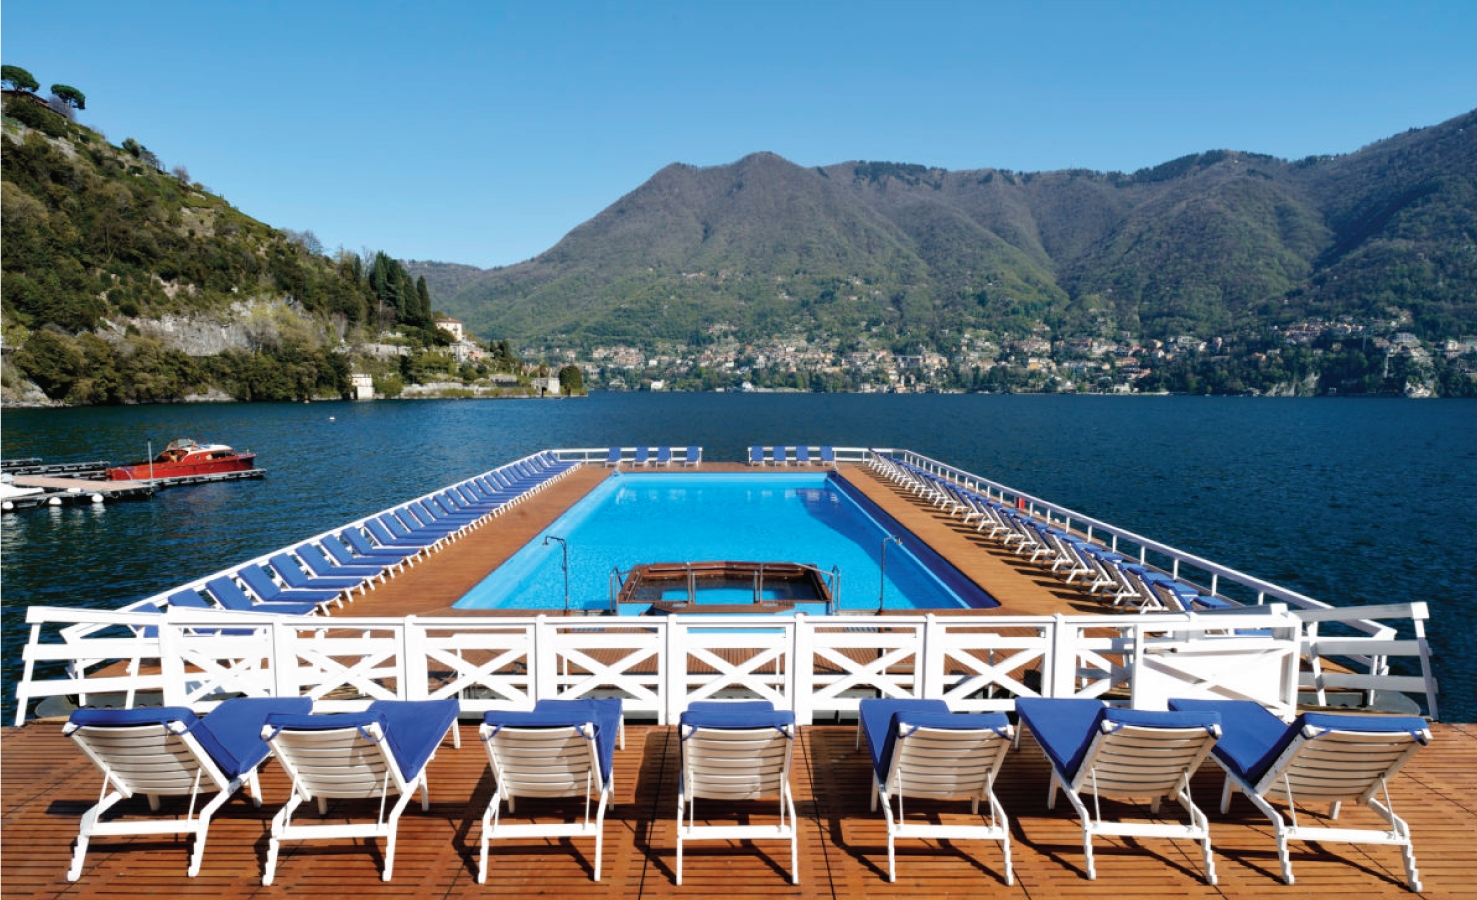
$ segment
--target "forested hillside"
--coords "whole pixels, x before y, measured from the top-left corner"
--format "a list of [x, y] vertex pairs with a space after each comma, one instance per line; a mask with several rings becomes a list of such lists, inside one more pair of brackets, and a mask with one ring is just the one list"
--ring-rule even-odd
[[977, 328], [999, 336], [1048, 333], [1056, 337], [1210, 338], [1315, 317], [1349, 316], [1391, 322], [1427, 341], [1477, 332], [1477, 112], [1437, 126], [1414, 130], [1348, 154], [1291, 162], [1253, 153], [1213, 150], [1133, 173], [946, 171], [910, 164], [857, 162], [807, 169], [765, 152], [715, 168], [670, 165], [531, 261], [487, 272], [471, 283], [434, 285], [437, 303], [481, 333], [553, 345], [699, 340], [705, 329], [722, 322], [746, 339], [793, 330], [839, 336], [843, 345], [870, 334], [901, 345], [942, 346], [941, 334]]
[[6, 91], [0, 163], [4, 234], [3, 307], [7, 389], [21, 376], [37, 384], [49, 398], [78, 404], [171, 400], [192, 394], [217, 393], [238, 399], [297, 399], [345, 394], [351, 365], [346, 339], [395, 328], [409, 340], [434, 343], [444, 337], [435, 333], [427, 287], [413, 281], [401, 264], [381, 252], [366, 259], [350, 252], [326, 257], [313, 234], [279, 231], [247, 216], [190, 179], [183, 166], [166, 173], [157, 157], [133, 137], [116, 146], [25, 92]]

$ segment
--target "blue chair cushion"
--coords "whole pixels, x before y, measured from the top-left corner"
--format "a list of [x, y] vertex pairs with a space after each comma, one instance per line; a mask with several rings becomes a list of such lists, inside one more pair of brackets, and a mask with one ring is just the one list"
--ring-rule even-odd
[[859, 701], [859, 716], [874, 769], [880, 776], [885, 776], [890, 766], [891, 757], [896, 738], [893, 716], [900, 714], [916, 716], [949, 714], [948, 703], [939, 699], [887, 699], [870, 698]]
[[619, 733], [623, 702], [619, 698], [571, 700], [545, 699], [537, 702], [534, 711], [490, 711], [484, 714], [484, 722], [494, 728], [509, 727], [555, 727], [564, 726], [577, 727], [591, 722], [595, 727], [596, 749], [603, 780], [610, 782], [614, 751]]
[[1100, 700], [1071, 698], [1057, 699], [1017, 698], [1016, 708], [1021, 719], [1030, 729], [1058, 772], [1068, 781], [1075, 777], [1098, 725], [1106, 711], [1106, 706]]
[[1253, 700], [1214, 700], [1170, 699], [1170, 709], [1192, 711], [1212, 711], [1221, 715], [1224, 731], [1213, 752], [1230, 771], [1249, 784], [1255, 785], [1267, 774], [1287, 747], [1299, 736], [1305, 726], [1323, 730], [1360, 731], [1383, 733], [1410, 732], [1423, 742], [1427, 725], [1420, 717], [1398, 717], [1305, 713], [1289, 725]]
[[418, 776], [447, 731], [455, 721], [459, 712], [459, 703], [456, 699], [418, 701], [374, 701], [365, 712], [318, 715], [271, 715], [265, 723], [279, 730], [325, 730], [349, 727], [361, 728], [371, 724], [379, 724], [390, 752], [406, 782]]
[[680, 715], [679, 725], [691, 727], [742, 729], [746, 728], [781, 727], [794, 724], [795, 718], [792, 711], [774, 709], [769, 701], [758, 700], [754, 701], [699, 701], [690, 704], [687, 710]]
[[73, 712], [69, 720], [69, 729], [84, 727], [123, 727], [180, 722], [228, 778], [234, 779], [254, 769], [271, 751], [261, 737], [262, 726], [270, 715], [277, 714], [309, 713], [313, 704], [309, 697], [293, 698], [236, 698], [224, 701], [203, 720], [186, 707], [161, 707], [124, 710], [80, 709]]
[[1159, 711], [1110, 708], [1096, 699], [1049, 699], [1023, 698], [1016, 701], [1017, 711], [1032, 731], [1063, 779], [1070, 782], [1075, 779], [1094, 738], [1102, 729], [1102, 724], [1156, 728], [1203, 728], [1210, 730], [1221, 727], [1221, 716], [1209, 710]]

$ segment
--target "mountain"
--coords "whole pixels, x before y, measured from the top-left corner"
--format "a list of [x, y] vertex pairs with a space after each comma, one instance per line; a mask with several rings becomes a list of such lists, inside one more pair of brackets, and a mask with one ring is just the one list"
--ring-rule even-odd
[[424, 264], [409, 264], [412, 274], [427, 274], [434, 303], [484, 337], [550, 344], [700, 342], [715, 325], [729, 325], [742, 337], [802, 331], [936, 343], [945, 330], [971, 328], [1018, 336], [1047, 328], [1057, 336], [1207, 337], [1315, 316], [1389, 321], [1428, 339], [1477, 332], [1477, 111], [1429, 128], [1415, 129], [1346, 155], [1287, 161], [1260, 154], [1222, 150], [1195, 154], [1130, 174], [1075, 170], [1027, 174], [995, 169], [948, 171], [901, 163], [852, 162], [807, 169], [765, 152], [714, 168], [670, 164], [532, 261], [433, 282]]

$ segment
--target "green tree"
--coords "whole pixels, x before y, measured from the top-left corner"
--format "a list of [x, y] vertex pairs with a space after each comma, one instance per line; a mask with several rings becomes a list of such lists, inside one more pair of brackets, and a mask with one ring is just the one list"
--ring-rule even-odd
[[18, 66], [6, 64], [0, 67], [0, 79], [9, 89], [31, 93], [39, 89], [39, 84], [30, 72]]
[[85, 94], [74, 87], [63, 84], [52, 84], [50, 91], [66, 105], [77, 110], [85, 110]]
[[32, 333], [24, 345], [15, 352], [15, 363], [50, 399], [60, 399], [65, 397], [79, 377], [86, 371], [87, 364], [83, 351], [71, 337], [57, 331], [42, 329]]
[[583, 393], [584, 389], [582, 372], [578, 366], [570, 364], [561, 368], [558, 375], [562, 395], [574, 395]]

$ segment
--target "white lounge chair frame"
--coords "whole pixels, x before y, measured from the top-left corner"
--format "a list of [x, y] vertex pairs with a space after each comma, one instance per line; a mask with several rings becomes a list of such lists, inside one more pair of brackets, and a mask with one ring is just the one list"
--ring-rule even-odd
[[[1006, 885], [1013, 885], [1009, 820], [994, 790], [995, 780], [1015, 737], [1013, 727], [1002, 733], [992, 728], [962, 730], [916, 727], [901, 723], [885, 783], [874, 774], [871, 808], [874, 812], [881, 798], [887, 823], [889, 882], [896, 882], [895, 840], [899, 838], [920, 839], [965, 839], [1001, 842]], [[978, 815], [981, 798], [988, 801], [990, 816], [989, 825], [930, 824], [905, 821], [904, 797], [971, 801], [971, 813]], [[896, 817], [891, 806], [896, 799]]]
[[[1208, 819], [1191, 798], [1189, 780], [1209, 753], [1220, 733], [1201, 728], [1152, 728], [1103, 720], [1072, 783], [1065, 783], [1053, 765], [1047, 807], [1054, 810], [1058, 787], [1064, 791], [1081, 821], [1087, 878], [1096, 879], [1092, 840], [1095, 835], [1146, 837], [1195, 840], [1201, 843], [1206, 882], [1211, 885], [1217, 884]], [[1190, 816], [1189, 824], [1107, 821], [1102, 818], [1100, 799], [1128, 800], [1149, 799], [1151, 812], [1158, 814], [1162, 798], [1172, 795]], [[1080, 795], [1084, 791], [1091, 791], [1093, 804], [1091, 813]]]
[[[93, 836], [174, 834], [195, 835], [195, 842], [186, 875], [194, 878], [200, 870], [211, 816], [244, 784], [248, 785], [253, 805], [261, 807], [260, 793], [255, 769], [233, 780], [225, 775], [181, 721], [130, 726], [67, 726], [64, 732], [73, 738], [105, 775], [98, 803], [83, 815], [67, 880], [76, 881], [80, 876], [89, 842]], [[161, 796], [189, 796], [189, 805], [185, 817], [155, 820], [102, 821], [102, 816], [117, 803], [138, 793], [146, 794], [151, 811], [159, 811]], [[201, 791], [216, 791], [216, 796], [195, 812]]]
[[[407, 780], [390, 751], [383, 731], [376, 722], [361, 726], [316, 730], [277, 730], [268, 724], [262, 732], [292, 779], [292, 796], [272, 820], [269, 848], [262, 883], [269, 886], [273, 881], [281, 843], [285, 840], [319, 840], [349, 838], [385, 839], [383, 882], [392, 880], [398, 820], [418, 789], [423, 812], [430, 809], [428, 780], [429, 759], [413, 779]], [[381, 803], [375, 823], [293, 825], [292, 816], [302, 802], [316, 800], [320, 815], [326, 815], [329, 798], [361, 799], [379, 797]], [[400, 797], [386, 815], [386, 808], [391, 791]]]
[[[678, 795], [676, 885], [682, 885], [684, 843], [696, 840], [786, 840], [790, 842], [792, 883], [799, 884], [796, 813], [789, 782], [789, 774], [796, 731], [794, 724], [748, 728], [679, 727], [681, 742], [682, 788]], [[763, 799], [779, 797], [779, 824], [749, 825], [696, 825], [695, 800], [699, 798], [727, 802]]]
[[[1220, 810], [1227, 814], [1233, 793], [1239, 789], [1271, 821], [1276, 833], [1279, 862], [1285, 884], [1294, 884], [1289, 847], [1289, 841], [1329, 841], [1397, 846], [1401, 849], [1410, 890], [1422, 892], [1409, 825], [1394, 813], [1386, 784], [1423, 744], [1409, 732], [1381, 732], [1326, 729], [1309, 725], [1293, 740], [1258, 783], [1253, 785], [1228, 770]], [[1367, 805], [1391, 826], [1389, 830], [1334, 828], [1299, 824], [1296, 803], [1329, 802], [1329, 818], [1337, 818], [1342, 801], [1355, 800]], [[1288, 819], [1284, 819], [1268, 798], [1282, 799], [1288, 806]]]
[[[613, 779], [602, 778], [595, 738], [594, 722], [575, 727], [569, 725], [495, 728], [484, 723], [479, 730], [497, 786], [483, 816], [478, 883], [486, 884], [491, 840], [527, 837], [594, 837], [593, 881], [600, 881], [603, 843], [603, 819], [613, 792]], [[509, 811], [514, 811], [516, 797], [568, 797], [585, 796], [584, 821], [569, 823], [533, 824], [502, 824], [501, 803], [506, 799]], [[593, 820], [590, 813], [591, 796], [598, 798]]]

